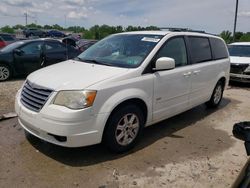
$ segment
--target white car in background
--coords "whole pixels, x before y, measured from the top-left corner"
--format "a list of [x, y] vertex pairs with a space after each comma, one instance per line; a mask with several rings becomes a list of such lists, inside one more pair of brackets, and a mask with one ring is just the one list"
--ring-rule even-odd
[[217, 107], [221, 101], [224, 89], [228, 85], [230, 64], [228, 51], [225, 43], [221, 38], [211, 35], [192, 32], [143, 31], [114, 34], [98, 42], [79, 55], [76, 59], [67, 61], [41, 69], [29, 75], [21, 90], [17, 93], [15, 105], [15, 109], [19, 117], [19, 123], [29, 133], [48, 142], [67, 147], [77, 147], [96, 144], [103, 142], [111, 151], [122, 152], [131, 149], [138, 140], [144, 127], [151, 125], [185, 111], [203, 103], [210, 107]]
[[230, 80], [240, 82], [246, 82], [250, 83], [250, 42], [236, 42], [238, 43], [233, 43], [229, 45], [228, 46], [229, 51], [230, 55], [231, 66], [230, 75]]

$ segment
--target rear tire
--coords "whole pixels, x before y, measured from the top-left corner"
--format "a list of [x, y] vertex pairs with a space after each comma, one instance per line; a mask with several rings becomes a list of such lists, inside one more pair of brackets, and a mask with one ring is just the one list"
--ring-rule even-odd
[[224, 85], [222, 81], [220, 80], [216, 85], [213, 91], [213, 93], [210, 99], [206, 104], [207, 107], [210, 108], [217, 108], [219, 105], [222, 99], [224, 90]]
[[3, 81], [5, 81], [11, 78], [11, 69], [6, 65], [0, 64], [0, 82]]
[[126, 106], [123, 106], [111, 114], [107, 123], [103, 139], [104, 143], [110, 151], [117, 153], [121, 153], [129, 150], [133, 148], [137, 142], [139, 138], [144, 127], [145, 119], [142, 112], [140, 108], [135, 105], [131, 104], [127, 104]]

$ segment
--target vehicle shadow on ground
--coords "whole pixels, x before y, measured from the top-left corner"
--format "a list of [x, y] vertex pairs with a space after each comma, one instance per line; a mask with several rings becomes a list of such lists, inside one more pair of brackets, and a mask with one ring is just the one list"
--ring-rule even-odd
[[241, 88], [247, 89], [248, 87], [250, 90], [250, 83], [246, 83], [238, 82], [230, 81], [229, 85], [232, 87]]
[[[168, 137], [172, 137], [176, 139], [181, 138], [182, 140], [182, 136], [175, 135], [174, 133], [180, 130], [193, 125], [197, 122], [203, 119], [217, 111], [222, 110], [231, 103], [231, 100], [227, 98], [224, 98], [221, 103], [220, 107], [216, 109], [207, 109], [205, 105], [201, 105], [188, 111], [181, 114], [173, 117], [149, 127], [145, 128], [142, 137], [139, 144], [132, 150], [127, 153], [123, 154], [115, 154], [111, 153], [101, 144], [93, 146], [77, 148], [67, 148], [54, 145], [40, 140], [28, 134], [26, 136], [29, 142], [39, 151], [47, 156], [64, 164], [77, 167], [83, 166], [87, 166], [96, 164], [107, 161], [111, 161], [116, 159], [121, 158], [139, 151], [153, 144], [163, 138]], [[216, 144], [212, 146], [211, 150], [216, 150], [213, 152], [217, 152], [229, 147], [233, 144], [233, 140], [225, 133], [219, 130], [212, 129], [212, 134], [214, 134], [218, 137], [226, 137], [226, 141], [227, 145], [222, 148], [218, 148]], [[207, 130], [206, 126], [199, 127], [199, 131]], [[188, 148], [185, 149], [188, 150]]]

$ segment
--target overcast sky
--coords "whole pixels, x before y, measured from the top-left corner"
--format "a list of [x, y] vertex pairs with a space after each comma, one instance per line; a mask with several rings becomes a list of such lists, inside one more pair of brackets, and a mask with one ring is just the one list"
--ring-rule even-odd
[[[228, 30], [232, 31], [233, 28], [235, 5], [236, 0], [41, 0], [0, 0], [0, 26], [20, 24], [25, 24], [24, 12], [27, 12], [29, 16], [28, 19], [28, 23], [35, 23], [43, 25], [48, 24], [58, 24], [64, 27], [65, 26], [78, 25], [88, 28], [96, 24], [121, 25], [125, 26], [129, 25], [144, 26], [153, 25], [161, 27], [185, 27], [200, 30], [204, 30], [211, 33], [219, 33], [223, 30]], [[250, 0], [239, 0], [238, 31], [250, 31]]]

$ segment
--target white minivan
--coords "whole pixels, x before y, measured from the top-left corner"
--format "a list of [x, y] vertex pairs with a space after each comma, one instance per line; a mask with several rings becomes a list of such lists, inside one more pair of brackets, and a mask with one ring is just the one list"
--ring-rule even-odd
[[206, 34], [191, 32], [145, 31], [116, 34], [109, 36], [95, 44], [81, 54], [77, 58], [44, 68], [29, 75], [23, 86], [16, 95], [15, 109], [19, 117], [19, 124], [29, 133], [43, 140], [66, 147], [77, 147], [97, 144], [102, 142], [111, 150], [117, 152], [123, 152], [132, 148], [138, 140], [144, 127], [151, 125], [204, 103], [211, 107], [217, 107], [222, 99], [224, 88], [228, 85], [230, 64], [227, 47], [221, 38]]
[[233, 81], [248, 83], [250, 83], [250, 42], [238, 42], [228, 45], [231, 63], [230, 76], [230, 80]]

